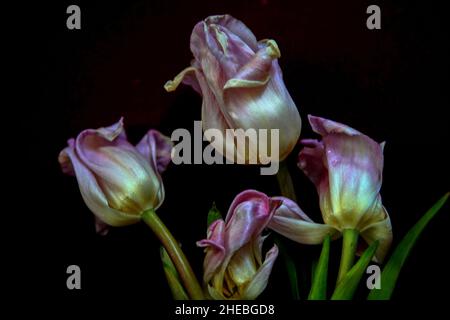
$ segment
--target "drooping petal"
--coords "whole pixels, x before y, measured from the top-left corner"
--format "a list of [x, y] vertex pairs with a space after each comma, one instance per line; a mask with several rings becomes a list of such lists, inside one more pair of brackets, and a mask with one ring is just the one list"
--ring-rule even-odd
[[201, 94], [202, 94], [201, 90], [196, 77], [196, 73], [197, 69], [195, 67], [191, 66], [191, 67], [186, 68], [179, 73], [173, 80], [169, 80], [165, 83], [164, 88], [167, 92], [171, 92], [176, 90], [178, 86], [182, 83], [192, 86], [194, 90]]
[[139, 221], [139, 217], [134, 215], [125, 213], [109, 207], [108, 202], [103, 192], [98, 184], [95, 176], [84, 164], [75, 152], [75, 143], [72, 138], [69, 142], [69, 146], [62, 151], [63, 156], [59, 158], [70, 159], [79, 187], [81, 194], [88, 208], [101, 220], [111, 226], [122, 226], [131, 224]]
[[243, 293], [241, 298], [251, 300], [256, 299], [264, 290], [268, 284], [268, 280], [272, 270], [275, 261], [278, 255], [278, 248], [275, 244], [267, 253], [264, 262], [246, 288], [244, 293]]
[[284, 200], [280, 207], [276, 210], [274, 215], [268, 225], [269, 228], [294, 241], [304, 244], [321, 244], [326, 235], [331, 235], [333, 236], [337, 234], [337, 230], [330, 225], [314, 223], [310, 218], [306, 216], [296, 203], [289, 199], [281, 197], [276, 198]]

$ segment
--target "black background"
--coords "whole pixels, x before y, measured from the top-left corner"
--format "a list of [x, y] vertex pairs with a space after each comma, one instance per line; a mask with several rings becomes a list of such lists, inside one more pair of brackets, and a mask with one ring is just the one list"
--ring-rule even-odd
[[[175, 128], [193, 129], [193, 120], [200, 120], [201, 99], [190, 87], [182, 86], [174, 93], [166, 93], [162, 85], [190, 63], [189, 37], [193, 26], [208, 15], [228, 13], [243, 21], [259, 39], [274, 38], [283, 54], [279, 60], [287, 87], [298, 107], [303, 120], [302, 137], [314, 137], [306, 118], [309, 113], [345, 123], [379, 141], [386, 141], [384, 180], [382, 190], [383, 202], [391, 216], [395, 246], [405, 233], [434, 202], [448, 190], [449, 92], [448, 33], [444, 30], [446, 11], [436, 3], [404, 1], [284, 1], [262, 0], [232, 2], [200, 1], [64, 1], [52, 4], [40, 4], [35, 12], [39, 22], [30, 29], [25, 57], [34, 67], [26, 75], [34, 90], [22, 92], [24, 96], [33, 93], [33, 102], [19, 108], [24, 119], [18, 132], [26, 132], [26, 155], [20, 158], [27, 164], [28, 190], [27, 213], [13, 240], [24, 244], [16, 254], [27, 268], [38, 270], [32, 278], [39, 281], [37, 296], [66, 302], [93, 301], [103, 297], [113, 297], [114, 304], [121, 305], [122, 298], [147, 300], [149, 305], [166, 305], [170, 298], [159, 260], [159, 243], [144, 224], [112, 229], [105, 238], [95, 234], [93, 216], [82, 201], [75, 179], [61, 174], [57, 160], [58, 153], [66, 146], [66, 140], [84, 129], [109, 125], [123, 116], [130, 141], [136, 143], [149, 128], [155, 128], [169, 136]], [[214, 200], [224, 215], [236, 194], [250, 187], [274, 196], [279, 193], [275, 176], [260, 176], [258, 167], [189, 165], [176, 166], [172, 164], [163, 177], [167, 198], [158, 213], [182, 244], [200, 278], [203, 253], [194, 243], [206, 235], [206, 213]], [[399, 301], [421, 300], [434, 301], [447, 298], [448, 279], [447, 270], [449, 211], [447, 205], [425, 230], [402, 271], [393, 299]], [[315, 188], [295, 165], [298, 147], [288, 159], [300, 205], [316, 222], [321, 220]], [[291, 298], [283, 264], [279, 258], [268, 287], [259, 299], [266, 301], [285, 301]], [[306, 279], [311, 259], [321, 249], [286, 242]], [[71, 264], [80, 265], [82, 272], [82, 291], [69, 291], [66, 287], [66, 267]], [[366, 29], [366, 7], [371, 4], [380, 5], [382, 15], [382, 30]], [[77, 3], [81, 8], [82, 30], [67, 30], [66, 25], [66, 7]], [[332, 247], [332, 266], [336, 270], [341, 241], [336, 241]], [[305, 278], [299, 284], [304, 298], [310, 286]], [[367, 292], [362, 289], [357, 298], [363, 300]]]

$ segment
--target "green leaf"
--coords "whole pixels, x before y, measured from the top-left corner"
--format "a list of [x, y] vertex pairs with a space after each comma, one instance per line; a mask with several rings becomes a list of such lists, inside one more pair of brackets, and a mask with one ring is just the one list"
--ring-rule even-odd
[[188, 296], [182, 285], [181, 280], [177, 271], [173, 263], [166, 250], [161, 246], [160, 250], [160, 254], [163, 267], [165, 275], [171, 291], [172, 295], [175, 300], [189, 300]]
[[330, 245], [331, 238], [328, 234], [324, 240], [322, 250], [317, 265], [313, 269], [313, 281], [311, 289], [307, 300], [325, 300], [326, 298], [327, 287], [328, 275], [328, 263], [329, 259]]
[[398, 277], [403, 265], [420, 235], [428, 223], [444, 205], [448, 198], [450, 193], [446, 193], [443, 197], [436, 202], [409, 231], [398, 245], [385, 266], [381, 274], [381, 289], [373, 290], [368, 295], [368, 300], [389, 300], [395, 287]]
[[375, 253], [379, 243], [377, 240], [368, 247], [360, 258], [357, 262], [348, 272], [341, 280], [337, 286], [330, 300], [351, 300], [366, 269], [371, 260]]
[[222, 219], [222, 216], [220, 212], [217, 208], [215, 202], [213, 202], [212, 206], [208, 213], [207, 220], [207, 225], [208, 229], [209, 227], [213, 222], [217, 220]]

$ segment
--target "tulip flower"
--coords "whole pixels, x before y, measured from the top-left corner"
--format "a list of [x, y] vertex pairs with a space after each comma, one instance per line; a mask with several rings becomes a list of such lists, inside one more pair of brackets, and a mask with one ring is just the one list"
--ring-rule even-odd
[[[203, 129], [218, 129], [225, 138], [227, 129], [267, 129], [279, 129], [279, 161], [285, 159], [297, 143], [301, 128], [301, 120], [297, 108], [287, 90], [282, 78], [282, 73], [277, 60], [280, 56], [280, 50], [274, 40], [262, 40], [258, 42], [252, 32], [241, 22], [228, 15], [209, 16], [194, 27], [191, 37], [190, 45], [194, 58], [192, 65], [184, 70], [171, 81], [166, 82], [165, 88], [168, 92], [175, 90], [181, 82], [191, 86], [203, 96], [202, 112], [202, 121]], [[257, 159], [258, 163], [263, 163], [267, 161], [258, 149], [257, 139], [249, 137], [248, 150], [234, 141], [223, 141], [206, 136], [215, 149], [230, 160], [234, 162], [234, 154], [240, 160]]]
[[262, 259], [262, 246], [265, 238], [261, 233], [272, 217], [276, 209], [280, 205], [280, 201], [271, 199], [264, 194], [253, 190], [248, 190], [237, 195], [232, 204], [224, 222], [221, 218], [212, 223], [208, 229], [207, 238], [198, 242], [198, 246], [205, 247], [204, 274], [203, 278], [209, 294], [211, 298], [219, 300], [228, 299], [255, 299], [265, 288], [274, 263], [279, 250], [275, 244], [266, 254], [264, 261]]
[[171, 140], [155, 130], [150, 130], [135, 147], [128, 142], [123, 127], [123, 118], [116, 123], [104, 128], [83, 130], [75, 139], [68, 140], [68, 147], [61, 151], [58, 159], [64, 173], [76, 176], [81, 194], [86, 204], [96, 217], [97, 221], [96, 226], [99, 232], [105, 232], [105, 225], [114, 226], [123, 226], [138, 222], [142, 213], [150, 209], [157, 209], [164, 200], [164, 189], [160, 174], [170, 162]]
[[382, 180], [383, 158], [383, 151], [384, 143], [379, 144], [367, 136], [345, 125], [329, 120], [309, 115], [309, 121], [314, 131], [322, 136], [322, 141], [309, 139], [300, 141], [306, 146], [299, 154], [298, 165], [316, 186], [319, 196], [321, 210], [326, 228], [310, 224], [307, 217], [295, 203], [280, 208], [276, 213], [269, 227], [287, 237], [299, 242], [312, 244], [322, 242], [326, 234], [343, 233], [347, 230], [354, 230], [362, 236], [369, 244], [376, 240], [380, 242], [375, 256], [378, 261], [382, 261], [390, 246], [392, 239], [392, 230], [389, 216], [381, 201], [380, 191]]

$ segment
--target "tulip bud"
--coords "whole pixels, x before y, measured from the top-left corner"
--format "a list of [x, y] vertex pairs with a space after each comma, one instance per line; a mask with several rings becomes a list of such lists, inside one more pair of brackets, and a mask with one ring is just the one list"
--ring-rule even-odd
[[280, 202], [269, 198], [264, 194], [250, 189], [239, 194], [233, 202], [229, 210], [225, 221], [220, 219], [212, 223], [208, 229], [207, 239], [199, 241], [197, 245], [205, 248], [206, 255], [204, 262], [204, 281], [210, 297], [217, 300], [230, 299], [255, 299], [265, 288], [274, 263], [279, 250], [275, 244], [267, 253], [263, 262], [262, 257], [262, 245], [265, 238], [261, 234], [273, 215]]
[[[277, 61], [280, 56], [280, 50], [274, 40], [263, 40], [258, 42], [252, 32], [241, 22], [228, 15], [219, 16], [211, 16], [196, 25], [191, 36], [191, 50], [195, 58], [191, 67], [184, 70], [172, 81], [168, 81], [165, 86], [166, 91], [174, 91], [181, 82], [190, 85], [203, 96], [202, 113], [203, 130], [218, 129], [226, 137], [226, 129], [268, 129], [279, 129], [279, 160], [285, 159], [295, 146], [299, 137], [301, 128], [301, 120], [297, 108], [287, 90], [282, 78], [282, 73]], [[246, 164], [249, 159], [257, 159], [258, 163], [265, 163], [266, 159], [261, 153], [257, 140], [248, 135], [249, 140], [248, 149], [244, 146], [237, 144], [214, 140], [210, 141], [215, 149], [230, 160], [235, 161], [230, 155], [237, 155], [238, 159], [244, 158]], [[263, 141], [266, 146], [270, 146], [269, 142]]]
[[70, 139], [66, 148], [60, 154], [58, 159], [64, 173], [76, 176], [82, 196], [86, 204], [99, 220], [96, 224], [98, 231], [105, 233], [104, 223], [111, 226], [121, 226], [131, 224], [139, 221], [141, 213], [146, 210], [159, 208], [164, 198], [164, 189], [160, 175], [170, 160], [171, 141], [155, 130], [150, 130], [136, 147], [128, 143], [123, 127], [123, 122], [121, 118], [117, 123], [109, 127], [96, 129], [87, 129], [80, 133], [76, 139]]

